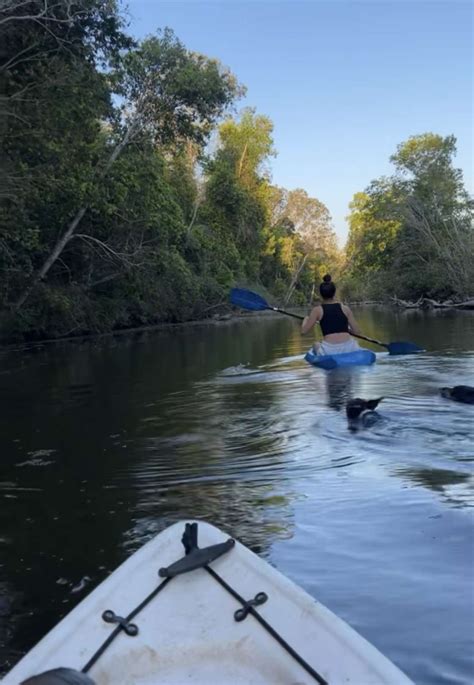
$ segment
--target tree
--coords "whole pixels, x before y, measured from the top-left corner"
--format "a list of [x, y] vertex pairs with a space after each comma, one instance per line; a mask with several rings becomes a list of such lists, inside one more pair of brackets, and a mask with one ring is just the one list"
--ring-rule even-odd
[[389, 180], [381, 179], [370, 186], [366, 192], [357, 192], [349, 206], [351, 211], [348, 217], [349, 227], [349, 234], [346, 249], [346, 256], [349, 268], [355, 273], [374, 273], [389, 267], [392, 262], [397, 235], [402, 222], [397, 217], [393, 186]]
[[213, 156], [208, 158], [204, 166], [205, 188], [205, 200], [198, 213], [197, 222], [206, 236], [206, 243], [220, 262], [218, 281], [229, 286], [237, 277], [254, 280], [258, 278], [260, 254], [264, 240], [263, 233], [268, 213], [267, 200], [269, 185], [265, 169], [269, 157], [274, 154], [272, 136], [273, 125], [267, 117], [256, 114], [254, 110], [245, 109], [238, 120], [228, 118], [219, 126], [219, 143]]
[[273, 124], [268, 117], [261, 115], [256, 115], [255, 109], [247, 108], [242, 113], [239, 121], [229, 118], [219, 128], [220, 141], [223, 148], [235, 158], [236, 176], [241, 184], [250, 190], [255, 189], [262, 184], [263, 177], [268, 177], [268, 170], [266, 166], [270, 157], [275, 155], [272, 136]]
[[270, 223], [266, 231], [266, 244], [262, 269], [262, 275], [268, 285], [273, 279], [277, 281], [285, 302], [289, 302], [294, 292], [301, 303], [307, 301], [314, 288], [315, 281], [322, 277], [322, 270], [334, 270], [339, 261], [339, 254], [336, 237], [332, 227], [331, 218], [328, 210], [322, 202], [309, 196], [303, 189], [297, 189], [292, 191], [272, 186], [269, 195]]
[[[188, 140], [203, 144], [211, 129], [213, 123], [239, 91], [235, 78], [216, 61], [186, 50], [170, 30], [165, 30], [161, 36], [147, 39], [135, 49], [127, 52], [111, 76], [111, 82], [115, 84], [115, 91], [124, 99], [112, 122], [112, 134], [109, 138], [107, 154], [100, 158], [88, 182], [97, 189], [126, 146], [133, 141], [137, 144], [145, 142], [164, 145], [179, 144]], [[74, 235], [92, 203], [86, 199], [80, 205], [43, 262], [17, 300], [16, 307], [21, 307], [36, 284], [45, 278]]]
[[289, 192], [288, 191], [285, 213], [288, 219], [293, 223], [295, 230], [303, 240], [307, 253], [323, 252], [327, 257], [333, 256], [338, 251], [336, 237], [333, 228], [330, 214], [326, 206], [318, 199], [310, 197], [304, 189], [297, 189]]
[[405, 188], [407, 194], [415, 197], [418, 202], [436, 205], [437, 211], [449, 217], [458, 212], [464, 213], [466, 209], [471, 203], [463, 182], [463, 172], [453, 166], [453, 160], [456, 154], [456, 139], [453, 135], [445, 137], [431, 133], [427, 133], [411, 137], [406, 141], [398, 146], [397, 151], [390, 159], [394, 163], [396, 171], [395, 177], [399, 185]]
[[13, 302], [47, 254], [52, 240], [56, 240], [59, 226], [70, 217], [87, 195], [90, 176], [103, 143], [99, 121], [109, 118], [112, 111], [106, 76], [98, 70], [98, 65], [107, 66], [134, 42], [123, 33], [123, 23], [113, 0], [78, 0], [58, 3], [47, 0], [7, 0], [0, 9], [0, 39], [2, 46], [0, 61], [0, 76], [3, 87], [1, 95], [1, 145], [3, 153], [4, 195], [0, 215], [0, 263], [2, 267], [2, 305]]
[[454, 136], [443, 137], [432, 133], [417, 135], [398, 146], [397, 152], [391, 159], [397, 168], [395, 181], [406, 195], [402, 210], [402, 230], [399, 237], [399, 247], [394, 262], [395, 266], [417, 294], [447, 295], [464, 294], [473, 287], [472, 252], [473, 241], [472, 210], [473, 204], [464, 187], [462, 172], [453, 166], [453, 160], [456, 153], [456, 140]]
[[395, 166], [395, 175], [375, 181], [362, 193], [356, 194], [351, 205], [350, 228], [346, 251], [350, 277], [364, 281], [374, 289], [413, 298], [423, 295], [442, 296], [467, 294], [473, 288], [474, 274], [472, 263], [474, 236], [472, 221], [472, 202], [463, 185], [462, 172], [452, 165], [457, 146], [454, 136], [444, 137], [431, 133], [412, 137], [400, 144], [391, 159]]

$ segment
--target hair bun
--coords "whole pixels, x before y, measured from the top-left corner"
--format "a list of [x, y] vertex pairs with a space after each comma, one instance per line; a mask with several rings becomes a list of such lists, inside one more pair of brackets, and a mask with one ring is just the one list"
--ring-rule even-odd
[[326, 283], [328, 283], [332, 281], [331, 275], [327, 274], [325, 276], [324, 274], [323, 281]]

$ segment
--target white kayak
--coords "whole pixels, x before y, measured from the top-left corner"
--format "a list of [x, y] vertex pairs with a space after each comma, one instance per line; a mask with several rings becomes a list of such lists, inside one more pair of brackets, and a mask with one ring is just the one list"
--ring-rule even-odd
[[31, 678], [31, 685], [53, 685], [65, 683], [108, 685], [236, 685], [241, 684], [302, 685], [318, 683], [364, 685], [404, 685], [412, 683], [400, 670], [348, 625], [240, 543], [227, 538], [220, 530], [204, 522], [182, 523], [169, 527], [131, 556], [37, 644], [4, 678], [3, 685], [16, 685]]

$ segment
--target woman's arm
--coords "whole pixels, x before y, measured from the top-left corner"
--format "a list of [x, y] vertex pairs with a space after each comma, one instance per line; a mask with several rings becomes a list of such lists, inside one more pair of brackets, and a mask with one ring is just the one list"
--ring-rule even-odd
[[320, 306], [316, 306], [309, 315], [304, 318], [301, 329], [302, 333], [305, 334], [309, 332], [313, 328], [315, 324], [319, 322], [321, 318], [322, 311]]
[[351, 310], [347, 305], [343, 305], [343, 310], [346, 315], [348, 319], [349, 327], [351, 332], [355, 333], [355, 334], [360, 336], [361, 332], [357, 323]]

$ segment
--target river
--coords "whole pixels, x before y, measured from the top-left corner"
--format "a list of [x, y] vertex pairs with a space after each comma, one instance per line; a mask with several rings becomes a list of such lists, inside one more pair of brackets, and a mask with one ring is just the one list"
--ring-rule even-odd
[[[474, 679], [474, 524], [474, 407], [440, 398], [439, 386], [474, 383], [474, 312], [396, 312], [367, 307], [356, 312], [365, 334], [385, 340], [410, 340], [427, 349], [418, 356], [392, 357], [381, 351], [374, 367], [331, 373], [310, 367], [302, 360], [312, 336], [302, 338], [294, 320], [275, 316], [238, 319], [214, 325], [185, 326], [83, 340], [4, 348], [0, 352], [0, 673], [9, 669], [32, 645], [126, 557], [168, 524], [183, 518], [204, 518], [235, 536], [351, 624], [418, 683], [470, 685]], [[348, 397], [385, 397], [379, 408], [381, 422], [355, 433], [348, 430], [343, 406]]]

